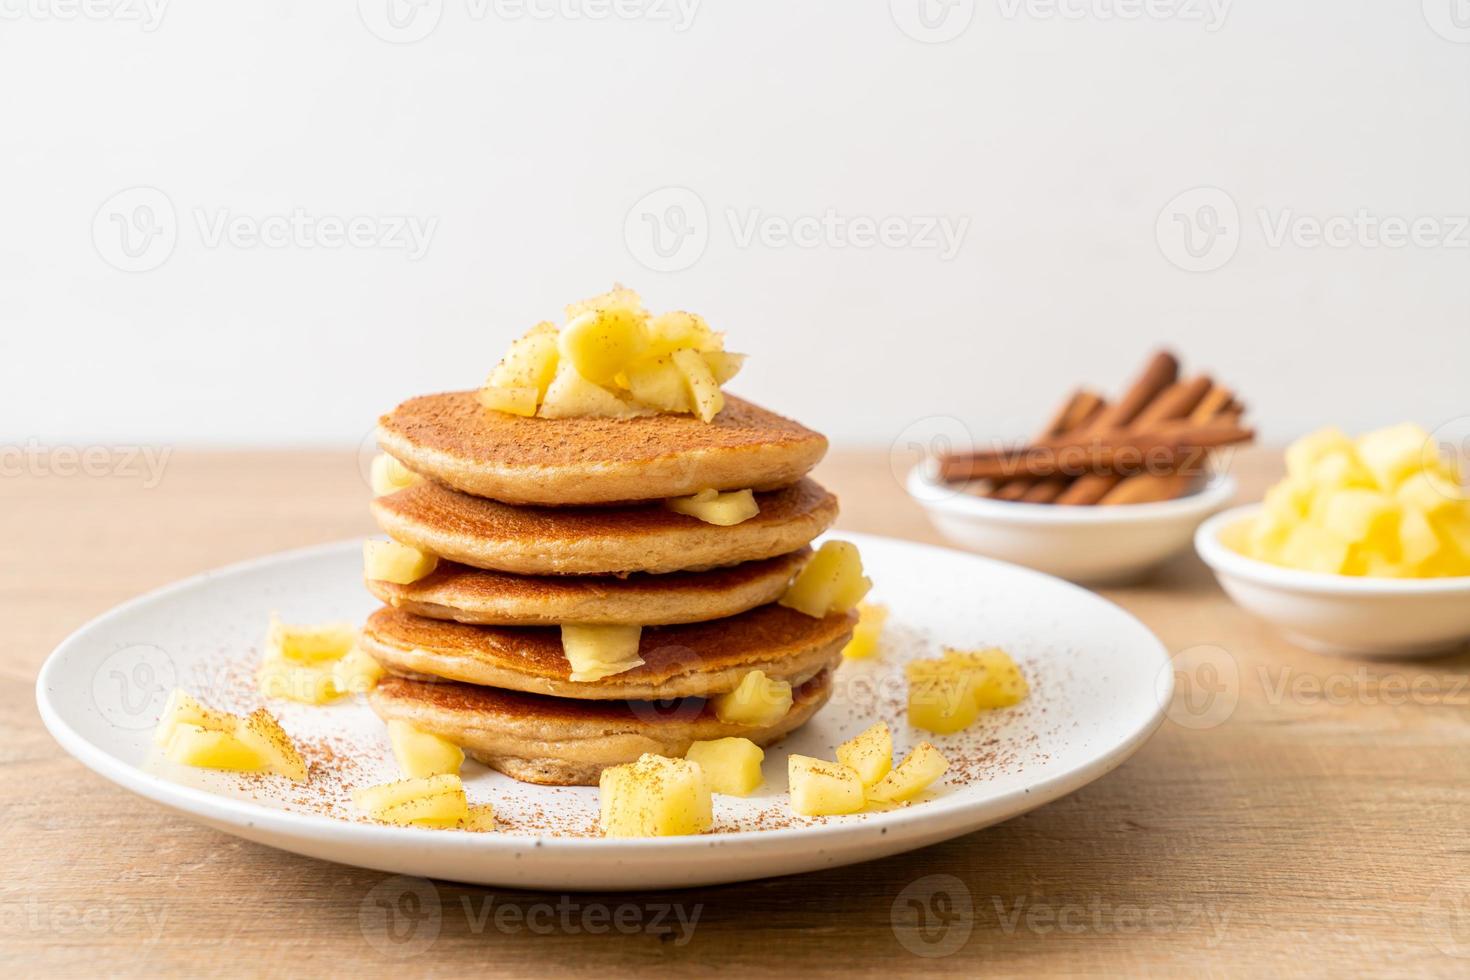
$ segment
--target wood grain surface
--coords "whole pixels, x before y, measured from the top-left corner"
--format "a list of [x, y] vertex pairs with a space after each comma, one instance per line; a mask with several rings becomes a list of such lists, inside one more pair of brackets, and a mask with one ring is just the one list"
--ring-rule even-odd
[[[1146, 584], [1104, 593], [1143, 619], [1182, 660], [1175, 710], [1153, 740], [1122, 768], [1081, 791], [1008, 823], [915, 853], [826, 872], [717, 888], [650, 894], [553, 895], [410, 881], [293, 856], [209, 830], [109, 784], [66, 756], [43, 729], [34, 704], [33, 681], [46, 654], [71, 630], [127, 597], [225, 562], [371, 532], [360, 462], [348, 454], [284, 452], [213, 454], [174, 451], [156, 474], [123, 454], [95, 455], [88, 475], [45, 452], [0, 476], [0, 762], [4, 778], [0, 961], [12, 977], [181, 974], [507, 976], [695, 975], [723, 966], [740, 974], [1259, 975], [1470, 976], [1470, 656], [1381, 664], [1326, 658], [1293, 648], [1232, 606], [1193, 556], [1180, 557]], [[926, 541], [940, 540], [902, 490], [887, 454], [834, 454], [817, 475], [842, 497], [842, 527]], [[1236, 455], [1245, 498], [1255, 499], [1277, 471], [1273, 452]]]

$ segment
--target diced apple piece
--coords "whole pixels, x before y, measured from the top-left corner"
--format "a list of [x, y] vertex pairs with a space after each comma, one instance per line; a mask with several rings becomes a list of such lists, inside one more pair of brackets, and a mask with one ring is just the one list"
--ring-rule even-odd
[[706, 321], [698, 315], [682, 311], [674, 311], [650, 317], [647, 323], [650, 353], [667, 354], [679, 349], [689, 349], [699, 352], [719, 352], [722, 347], [722, 337], [710, 328]]
[[1412, 567], [1421, 565], [1431, 560], [1443, 549], [1443, 543], [1430, 520], [1420, 511], [1411, 507], [1401, 509], [1397, 529], [1397, 534], [1400, 558], [1404, 565]]
[[374, 688], [385, 672], [381, 665], [368, 654], [355, 647], [332, 666], [334, 686], [343, 693], [354, 694], [366, 694]]
[[1422, 427], [1412, 424], [1403, 424], [1366, 433], [1356, 441], [1357, 456], [1373, 476], [1382, 489], [1392, 492], [1408, 475], [1423, 470], [1430, 436]]
[[617, 283], [608, 292], [583, 300], [568, 304], [565, 308], [566, 318], [570, 321], [585, 313], [603, 310], [614, 310], [625, 311], [646, 320], [648, 315], [637, 292]]
[[447, 792], [463, 792], [462, 780], [458, 774], [443, 774], [429, 777], [403, 779], [356, 789], [352, 793], [353, 801], [358, 808], [370, 813], [426, 796], [438, 795]]
[[793, 703], [791, 684], [784, 680], [769, 679], [761, 669], [746, 673], [735, 690], [710, 698], [710, 704], [719, 720], [727, 724], [736, 724], [757, 727], [767, 727], [786, 716]]
[[174, 731], [180, 725], [188, 725], [208, 730], [229, 733], [234, 732], [238, 718], [234, 715], [206, 707], [182, 689], [174, 689], [168, 698], [153, 736], [156, 745], [167, 746]]
[[544, 322], [524, 336], [512, 342], [506, 354], [489, 375], [485, 387], [515, 390], [529, 388], [534, 392], [533, 402], [544, 396], [556, 373], [559, 362], [558, 335], [554, 325]]
[[359, 631], [352, 623], [339, 622], [305, 625], [292, 625], [283, 623], [276, 614], [272, 613], [267, 633], [265, 659], [284, 659], [298, 664], [317, 665], [342, 658], [354, 645]]
[[888, 616], [888, 608], [882, 604], [860, 603], [858, 607], [859, 620], [854, 628], [853, 637], [842, 650], [843, 657], [849, 659], [864, 659], [872, 657], [877, 653], [882, 631]]
[[401, 772], [407, 777], [414, 778], [426, 777], [459, 772], [465, 757], [463, 750], [457, 745], [439, 736], [420, 730], [401, 720], [389, 720], [387, 726], [392, 750]]
[[457, 826], [468, 818], [468, 809], [463, 791], [448, 791], [416, 798], [371, 812], [369, 815], [380, 822], [398, 825], [420, 825], [440, 828]]
[[1350, 544], [1337, 536], [1313, 524], [1300, 524], [1292, 530], [1282, 548], [1282, 562], [1290, 567], [1329, 574], [1341, 574], [1347, 564]]
[[393, 457], [387, 454], [381, 453], [374, 457], [370, 469], [370, 482], [375, 497], [394, 493], [420, 482], [422, 478]]
[[365, 574], [368, 579], [404, 585], [417, 581], [432, 573], [439, 563], [436, 556], [396, 541], [368, 540], [364, 546]]
[[892, 754], [893, 750], [891, 734], [886, 722], [879, 721], [854, 738], [839, 745], [836, 751], [837, 761], [855, 771], [865, 787], [872, 786], [888, 774], [892, 766]]
[[1310, 434], [1298, 440], [1290, 446], [1286, 452], [1286, 463], [1288, 474], [1296, 479], [1307, 481], [1312, 479], [1314, 467], [1321, 458], [1332, 452], [1344, 451], [1351, 452], [1355, 450], [1352, 441], [1341, 429], [1327, 428]]
[[855, 770], [845, 764], [799, 755], [791, 755], [788, 760], [788, 777], [792, 810], [798, 814], [808, 816], [821, 816], [853, 813], [862, 809], [866, 802], [863, 782]]
[[307, 766], [292, 740], [275, 718], [265, 708], [259, 708], [242, 720], [236, 730], [236, 737], [259, 757], [271, 771], [297, 782], [305, 781], [307, 777]]
[[570, 681], [579, 682], [591, 682], [636, 668], [644, 663], [639, 654], [641, 626], [564, 624], [561, 628], [563, 651], [571, 667]]
[[469, 810], [461, 779], [456, 773], [407, 779], [354, 790], [352, 795], [355, 805], [366, 814], [381, 822], [404, 825], [439, 826], [454, 826], [469, 819]]
[[1364, 466], [1351, 448], [1326, 453], [1312, 467], [1310, 478], [1315, 487], [1316, 500], [1320, 502], [1325, 492], [1354, 487], [1377, 489], [1378, 485], [1371, 471]]
[[644, 318], [626, 308], [609, 307], [581, 313], [569, 321], [561, 330], [558, 337], [560, 355], [584, 378], [598, 385], [612, 384], [615, 378], [643, 355], [648, 347], [649, 340]]
[[1015, 661], [1004, 651], [997, 647], [975, 651], [946, 650], [945, 661], [955, 666], [957, 670], [978, 673], [978, 682], [974, 691], [977, 702], [982, 709], [991, 709], [1009, 707], [1021, 702], [1029, 695], [1029, 686]]
[[734, 353], [721, 351], [701, 351], [701, 356], [709, 367], [716, 383], [722, 386], [735, 377], [741, 369], [746, 358], [745, 354]]
[[1426, 469], [1405, 478], [1395, 490], [1395, 496], [1403, 505], [1419, 510], [1427, 517], [1432, 518], [1461, 506], [1467, 499], [1467, 490], [1438, 471]]
[[1295, 522], [1306, 517], [1311, 507], [1314, 493], [1314, 485], [1304, 479], [1288, 478], [1275, 485], [1267, 491], [1264, 501], [1264, 511], [1280, 520]]
[[195, 725], [181, 723], [175, 726], [165, 750], [166, 757], [172, 762], [195, 767], [235, 771], [258, 772], [265, 768], [264, 760], [249, 746], [232, 733], [212, 730]]
[[1381, 548], [1393, 534], [1399, 515], [1399, 509], [1392, 496], [1380, 491], [1357, 488], [1344, 488], [1326, 498], [1322, 514], [1322, 527], [1344, 541]]
[[257, 687], [261, 695], [267, 698], [285, 699], [313, 705], [327, 704], [341, 697], [346, 692], [338, 686], [334, 672], [335, 664], [317, 666], [296, 664], [286, 660], [267, 658], [259, 667], [256, 674]]
[[896, 803], [911, 800], [941, 777], [949, 767], [948, 761], [931, 743], [925, 742], [919, 745], [894, 769], [868, 791], [869, 797], [880, 802]]
[[818, 551], [797, 576], [784, 595], [778, 600], [780, 604], [816, 618], [822, 618], [834, 612], [845, 612], [855, 607], [868, 592], [872, 584], [863, 574], [862, 562], [857, 547], [849, 542], [827, 541]]
[[475, 832], [489, 832], [497, 829], [494, 806], [488, 803], [469, 804], [467, 816], [463, 823], [463, 830]]
[[710, 422], [724, 408], [724, 397], [709, 365], [698, 352], [686, 349], [673, 351], [672, 358], [674, 363], [684, 375], [692, 396], [695, 414], [704, 422]]
[[646, 753], [637, 762], [606, 768], [600, 776], [600, 828], [607, 837], [647, 837], [697, 834], [709, 829], [713, 822], [710, 790], [700, 766], [687, 759], [672, 759]]
[[764, 758], [763, 750], [747, 738], [728, 737], [715, 740], [693, 742], [685, 757], [699, 765], [712, 792], [743, 797], [750, 795], [762, 782], [761, 764]]
[[594, 417], [627, 418], [651, 414], [651, 410], [630, 403], [611, 391], [585, 378], [571, 364], [562, 364], [537, 413], [544, 418]]
[[910, 678], [907, 716], [910, 725], [938, 734], [951, 734], [969, 727], [979, 717], [980, 707], [975, 695], [979, 679], [971, 674], [944, 673]]
[[735, 526], [759, 514], [759, 506], [754, 497], [753, 491], [748, 489], [724, 492], [708, 489], [690, 496], [666, 499], [665, 506], [674, 512], [694, 517], [706, 523], [717, 526]]
[[508, 414], [525, 417], [532, 417], [536, 415], [540, 394], [534, 386], [494, 386], [488, 385], [478, 390], [477, 397], [481, 405], [486, 408]]
[[692, 413], [694, 409], [693, 397], [684, 373], [675, 365], [670, 355], [642, 359], [627, 369], [626, 376], [632, 398], [638, 403], [663, 412], [676, 413]]

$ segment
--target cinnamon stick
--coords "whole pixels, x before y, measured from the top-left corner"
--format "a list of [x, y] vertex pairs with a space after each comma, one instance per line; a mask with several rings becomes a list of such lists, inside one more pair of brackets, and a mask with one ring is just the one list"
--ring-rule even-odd
[[[1128, 427], [1128, 431], [1138, 433], [1151, 431], [1163, 422], [1186, 417], [1208, 393], [1213, 384], [1208, 377], [1198, 376], [1186, 382], [1174, 383], [1163, 390], [1153, 402], [1143, 409]], [[1091, 474], [1080, 478], [1058, 497], [1056, 503], [1066, 505], [1088, 505], [1098, 503], [1122, 482], [1123, 477], [1116, 474]]]
[[[1106, 407], [1106, 401], [1095, 392], [1080, 389], [1071, 396], [1053, 416], [1038, 436], [1038, 441], [1052, 440], [1083, 429]], [[1039, 483], [1035, 478], [1022, 476], [1009, 481], [997, 482], [988, 495], [996, 499], [1015, 501], [1028, 499]]]
[[1183, 462], [1200, 451], [1245, 441], [1253, 437], [1253, 431], [1227, 421], [1204, 426], [1188, 424], [1170, 426], [1148, 433], [1106, 435], [1043, 446], [985, 452], [945, 458], [941, 465], [941, 478], [951, 481], [1012, 478], [1020, 475], [1038, 477], [1083, 473], [1138, 472], [1146, 464], [1170, 465]]
[[[1097, 503], [1104, 506], [1163, 501], [1177, 498], [1187, 492], [1197, 475], [1186, 472], [1138, 474], [1123, 480], [1105, 494]], [[1190, 424], [1204, 425], [1225, 420], [1233, 410], [1233, 393], [1222, 385], [1212, 385], [1189, 414]]]
[[[1098, 434], [1122, 429], [1140, 415], [1167, 388], [1177, 380], [1180, 365], [1176, 356], [1164, 349], [1153, 354], [1139, 376], [1119, 400], [1093, 416], [1084, 431], [1088, 434]], [[1055, 476], [1041, 481], [1022, 497], [1025, 502], [1051, 503], [1060, 499], [1069, 489], [1069, 479], [1064, 476]]]

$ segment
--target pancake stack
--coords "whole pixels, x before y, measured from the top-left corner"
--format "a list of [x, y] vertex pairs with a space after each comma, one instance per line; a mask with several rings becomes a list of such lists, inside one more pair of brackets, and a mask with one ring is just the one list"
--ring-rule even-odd
[[[455, 742], [477, 760], [522, 781], [559, 785], [596, 784], [604, 767], [635, 761], [645, 751], [680, 757], [694, 741], [738, 735], [766, 745], [800, 726], [824, 704], [857, 615], [839, 612], [819, 619], [776, 603], [812, 554], [808, 544], [835, 521], [838, 501], [806, 475], [827, 450], [823, 436], [731, 395], [711, 422], [676, 413], [627, 418], [538, 418], [486, 410], [471, 391], [414, 398], [380, 419], [380, 447], [418, 479], [373, 501], [374, 518], [393, 540], [439, 557], [435, 571], [405, 585], [369, 579], [366, 586], [385, 605], [369, 618], [359, 645], [388, 671], [369, 698], [377, 714]], [[563, 648], [563, 625], [587, 627], [639, 626], [638, 667], [591, 680], [577, 679]], [[792, 686], [792, 704], [784, 716], [760, 726], [721, 721], [709, 699], [733, 691], [755, 670]], [[709, 491], [753, 490], [759, 513], [733, 526], [717, 526], [665, 507], [664, 500]]]

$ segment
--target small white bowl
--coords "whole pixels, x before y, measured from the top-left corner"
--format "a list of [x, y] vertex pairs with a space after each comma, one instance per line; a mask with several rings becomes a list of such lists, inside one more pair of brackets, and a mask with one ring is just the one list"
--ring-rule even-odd
[[1243, 608], [1278, 627], [1290, 641], [1313, 651], [1338, 655], [1381, 657], [1413, 657], [1449, 652], [1470, 639], [1470, 577], [1427, 579], [1392, 579], [1336, 575], [1290, 569], [1245, 556], [1230, 545], [1262, 507], [1258, 504], [1235, 508], [1217, 515], [1198, 528], [1195, 544], [1200, 557], [1211, 567], [1225, 592]]
[[1111, 506], [1076, 506], [1024, 503], [983, 498], [935, 481], [929, 467], [922, 463], [908, 474], [907, 492], [925, 508], [934, 526], [951, 541], [970, 550], [1081, 583], [1118, 583], [1138, 579], [1151, 569], [1188, 548], [1193, 533], [1204, 519], [1231, 504], [1237, 491], [1236, 480], [1228, 475], [1215, 475], [1194, 493], [1169, 501]]

